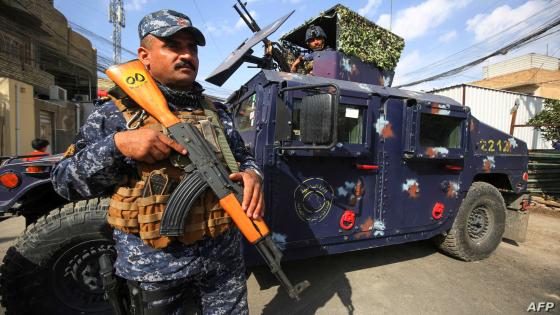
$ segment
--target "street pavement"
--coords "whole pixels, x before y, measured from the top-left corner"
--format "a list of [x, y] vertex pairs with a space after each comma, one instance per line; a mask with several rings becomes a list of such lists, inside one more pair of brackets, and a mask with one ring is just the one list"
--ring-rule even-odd
[[[532, 303], [551, 302], [557, 305], [548, 314], [560, 314], [560, 217], [537, 213], [532, 213], [530, 220], [528, 238], [525, 243], [502, 242], [494, 254], [488, 259], [478, 262], [461, 262], [437, 252], [429, 241], [425, 241], [297, 261], [284, 264], [285, 271], [293, 282], [309, 280], [312, 286], [303, 293], [301, 302], [294, 302], [282, 290], [266, 268], [262, 267], [253, 269], [248, 280], [250, 314], [451, 314], [525, 314]], [[0, 223], [0, 247], [2, 258], [7, 249], [24, 229], [23, 218], [13, 218]]]

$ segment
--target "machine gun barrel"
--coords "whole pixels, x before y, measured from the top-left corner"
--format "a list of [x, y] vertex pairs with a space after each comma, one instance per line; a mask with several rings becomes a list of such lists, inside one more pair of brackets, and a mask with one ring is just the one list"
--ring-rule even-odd
[[[256, 22], [246, 8], [245, 4], [244, 4], [239, 0], [237, 0], [238, 4], [235, 4], [233, 7], [248, 26], [252, 32], [256, 33], [257, 32], [261, 30], [257, 23]], [[245, 14], [241, 12], [241, 11], [238, 7], [238, 5], [242, 8], [245, 13]]]
[[[277, 43], [271, 41], [266, 37], [261, 40], [265, 46], [265, 61], [270, 61], [270, 63], [266, 62], [262, 62], [262, 60], [252, 60], [254, 61], [245, 60], [253, 63], [260, 64], [259, 67], [266, 68], [272, 68], [272, 60], [276, 61], [278, 68], [282, 71], [286, 72], [290, 72], [290, 68], [284, 56], [285, 52], [283, 48]], [[252, 32], [256, 33], [262, 30], [261, 29], [251, 15], [244, 4], [239, 0], [237, 2], [233, 7]], [[247, 54], [247, 59], [253, 56], [248, 55]]]
[[[169, 133], [174, 140], [187, 149], [192, 164], [187, 171], [196, 174], [198, 182], [202, 179], [213, 191], [219, 199], [220, 206], [226, 211], [243, 234], [251, 244], [255, 245], [265, 261], [292, 298], [299, 299], [299, 293], [310, 285], [307, 280], [293, 287], [280, 267], [281, 254], [270, 236], [270, 230], [262, 218], [256, 219], [249, 218], [241, 206], [242, 195], [240, 186], [229, 179], [229, 173], [223, 164], [217, 159], [210, 144], [193, 125], [184, 123], [170, 111], [167, 102], [151, 76], [140, 61], [135, 60], [124, 64], [112, 66], [105, 73], [130, 96], [136, 103], [168, 129]], [[194, 180], [191, 174], [174, 190], [162, 217], [160, 233], [164, 235], [176, 235], [177, 231], [182, 231], [181, 226], [185, 221], [180, 219], [186, 216], [190, 208], [181, 206], [171, 208], [170, 206], [175, 204], [182, 205], [181, 201], [175, 202], [176, 196], [186, 196], [196, 197], [197, 193], [185, 192], [190, 185], [183, 184], [187, 179], [191, 184]], [[198, 184], [199, 192], [203, 185]]]

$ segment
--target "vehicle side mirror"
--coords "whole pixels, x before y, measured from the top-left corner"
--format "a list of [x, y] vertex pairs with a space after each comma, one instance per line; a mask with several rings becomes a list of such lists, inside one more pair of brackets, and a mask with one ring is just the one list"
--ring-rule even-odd
[[336, 105], [336, 99], [335, 95], [327, 93], [319, 94], [303, 96], [300, 115], [301, 141], [305, 144], [322, 145], [333, 143], [335, 140], [334, 124]]

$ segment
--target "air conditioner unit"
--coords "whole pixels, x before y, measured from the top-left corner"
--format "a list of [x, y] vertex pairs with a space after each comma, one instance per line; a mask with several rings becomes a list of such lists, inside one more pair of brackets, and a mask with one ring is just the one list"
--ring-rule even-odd
[[50, 87], [50, 93], [49, 95], [50, 99], [55, 100], [59, 100], [66, 101], [67, 99], [67, 91], [59, 86], [54, 85]]
[[89, 102], [89, 95], [83, 94], [75, 94], [73, 98], [74, 101], [79, 102]]

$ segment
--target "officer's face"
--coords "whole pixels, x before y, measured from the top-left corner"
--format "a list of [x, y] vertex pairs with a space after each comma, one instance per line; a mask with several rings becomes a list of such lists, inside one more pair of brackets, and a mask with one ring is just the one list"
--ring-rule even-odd
[[159, 38], [152, 35], [144, 45], [138, 49], [138, 56], [155, 79], [167, 86], [178, 89], [187, 90], [191, 88], [196, 78], [199, 65], [198, 54], [198, 47], [195, 42], [193, 37], [188, 32], [180, 31], [169, 37], [163, 38]]
[[316, 37], [311, 39], [307, 42], [310, 49], [314, 51], [318, 50], [322, 50], [324, 48], [324, 44], [325, 44], [324, 38], [320, 37]]

